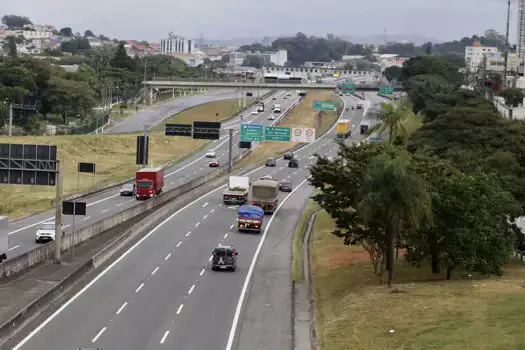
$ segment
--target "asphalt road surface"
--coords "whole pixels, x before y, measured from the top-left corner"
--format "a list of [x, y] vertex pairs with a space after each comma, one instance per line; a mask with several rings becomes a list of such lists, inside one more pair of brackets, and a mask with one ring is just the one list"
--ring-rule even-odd
[[[226, 132], [221, 137], [221, 139], [212, 142], [208, 148], [196, 154], [173, 167], [165, 170], [165, 185], [164, 190], [168, 190], [214, 170], [208, 166], [209, 160], [204, 156], [208, 151], [214, 150], [220, 162], [226, 164], [228, 160], [228, 136]], [[138, 203], [134, 197], [120, 197], [120, 188], [112, 188], [81, 199], [87, 203], [87, 216], [75, 218], [75, 230], [91, 225], [100, 220], [111, 216]], [[54, 210], [34, 215], [9, 223], [9, 243], [8, 260], [26, 252], [38, 245], [35, 241], [38, 224], [54, 219]], [[273, 94], [278, 98], [274, 102], [271, 95], [265, 101], [265, 111], [252, 116], [251, 111], [255, 110], [255, 106], [244, 112], [245, 118], [242, 123], [255, 123], [269, 125], [275, 122], [267, 118], [272, 113], [271, 104], [280, 102], [283, 114], [289, 106], [299, 99], [298, 95], [282, 100], [285, 95], [283, 91]], [[238, 128], [241, 122], [239, 116], [221, 125], [224, 128]], [[71, 233], [72, 227], [72, 216], [63, 216], [64, 227], [66, 234]], [[239, 154], [238, 142], [240, 136], [237, 132], [234, 136], [233, 151], [233, 156]], [[277, 120], [280, 115], [274, 114]]]
[[[13, 349], [35, 350], [46, 349], [67, 350], [82, 347], [97, 347], [105, 350], [112, 349], [140, 350], [159, 349], [225, 349], [230, 335], [238, 323], [233, 320], [239, 313], [238, 304], [246, 280], [262, 238], [268, 235], [287, 235], [278, 228], [290, 229], [289, 220], [295, 220], [299, 212], [297, 202], [290, 218], [286, 210], [265, 218], [266, 234], [238, 233], [236, 229], [236, 206], [227, 206], [222, 204], [222, 193], [225, 187], [221, 187], [196, 200], [172, 215], [152, 230], [142, 239], [92, 280], [52, 315], [28, 333], [27, 337]], [[333, 128], [330, 133], [296, 152], [300, 168], [287, 168], [287, 161], [279, 160], [276, 168], [261, 167], [248, 174], [252, 181], [269, 174], [280, 179], [291, 179], [296, 192], [279, 194], [279, 202], [283, 202], [288, 195], [304, 194], [296, 199], [304, 205], [305, 196], [303, 190], [309, 188], [305, 180], [309, 174], [308, 166], [315, 161], [314, 153], [336, 156]], [[212, 272], [210, 264], [212, 251], [218, 244], [235, 246], [239, 252], [237, 272]], [[363, 110], [356, 110], [353, 119], [357, 125], [362, 117]], [[354, 98], [344, 98], [349, 102]]]
[[[184, 110], [190, 108], [203, 104], [220, 100], [234, 99], [239, 97], [239, 93], [232, 89], [216, 89], [205, 93], [179, 97], [172, 101], [154, 106], [154, 108], [147, 108], [137, 113], [131, 118], [124, 121], [116, 126], [106, 130], [104, 134], [111, 134], [135, 132], [143, 132], [146, 125], [150, 128], [160, 123], [171, 116]], [[260, 91], [261, 97], [269, 91], [269, 90]]]

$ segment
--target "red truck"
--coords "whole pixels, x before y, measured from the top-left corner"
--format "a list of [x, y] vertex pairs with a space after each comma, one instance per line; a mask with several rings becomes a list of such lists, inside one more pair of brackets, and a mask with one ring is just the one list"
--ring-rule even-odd
[[157, 195], [161, 192], [164, 185], [164, 170], [161, 166], [157, 168], [144, 168], [136, 171], [136, 198], [137, 200], [150, 198]]

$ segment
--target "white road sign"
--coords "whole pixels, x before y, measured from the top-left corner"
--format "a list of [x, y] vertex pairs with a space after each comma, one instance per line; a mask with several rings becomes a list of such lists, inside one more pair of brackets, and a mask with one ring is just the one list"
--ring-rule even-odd
[[291, 133], [291, 141], [294, 142], [311, 143], [315, 141], [315, 128], [292, 128]]

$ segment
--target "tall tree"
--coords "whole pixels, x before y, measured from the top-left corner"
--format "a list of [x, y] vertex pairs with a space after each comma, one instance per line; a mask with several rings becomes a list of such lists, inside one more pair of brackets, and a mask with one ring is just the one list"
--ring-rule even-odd
[[69, 27], [64, 27], [66, 28], [61, 28], [59, 32], [60, 34], [61, 35], [67, 37], [73, 37], [74, 35], [72, 29]]
[[504, 99], [507, 106], [512, 107], [517, 107], [523, 104], [523, 99], [524, 101], [525, 96], [522, 89], [518, 88], [505, 88], [501, 93], [501, 95]]
[[362, 190], [362, 198], [358, 207], [364, 222], [368, 226], [373, 225], [380, 226], [384, 229], [387, 246], [388, 287], [392, 286], [394, 267], [394, 249], [398, 240], [402, 241], [406, 231], [410, 232], [417, 231], [424, 223], [432, 220], [431, 199], [424, 182], [409, 168], [410, 160], [407, 154], [401, 154], [392, 159], [389, 155], [382, 154], [373, 159], [364, 178]]
[[134, 69], [134, 66], [133, 61], [128, 55], [125, 48], [124, 43], [121, 42], [118, 46], [112, 59], [111, 60], [111, 66], [115, 68], [125, 69], [132, 70]]
[[264, 62], [263, 58], [261, 56], [255, 55], [247, 55], [245, 59], [244, 58], [243, 66], [253, 67], [257, 68], [261, 68], [263, 66]]
[[84, 32], [84, 37], [96, 37], [94, 33], [90, 30], [89, 29]]
[[404, 126], [404, 121], [413, 114], [411, 110], [411, 106], [407, 103], [402, 101], [398, 101], [394, 103], [381, 103], [381, 109], [378, 115], [378, 120], [381, 122], [370, 128], [369, 133], [373, 133], [376, 132], [380, 134], [386, 132], [388, 133], [389, 141], [392, 143], [396, 141], [396, 137], [406, 138], [408, 135], [405, 127]]
[[12, 58], [16, 58], [18, 54], [17, 53], [17, 47], [16, 38], [13, 36], [8, 36], [5, 45], [6, 52], [7, 50], [7, 55]]

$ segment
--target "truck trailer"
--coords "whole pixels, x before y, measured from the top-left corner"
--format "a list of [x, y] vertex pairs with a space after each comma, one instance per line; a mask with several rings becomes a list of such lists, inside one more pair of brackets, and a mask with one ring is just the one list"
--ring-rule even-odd
[[262, 224], [264, 216], [264, 211], [260, 207], [252, 205], [243, 205], [238, 208], [238, 212], [237, 225], [239, 231], [252, 231], [260, 233], [262, 229]]
[[247, 203], [250, 184], [250, 179], [246, 176], [230, 176], [229, 180], [228, 189], [223, 192], [223, 202], [226, 204], [243, 204]]
[[147, 199], [153, 197], [157, 195], [162, 191], [164, 184], [164, 170], [161, 166], [156, 168], [144, 168], [136, 171], [136, 200]]
[[263, 209], [265, 213], [273, 214], [277, 206], [277, 199], [279, 192], [279, 182], [276, 180], [265, 179], [261, 179], [253, 183], [252, 188], [252, 205], [258, 206]]
[[351, 136], [351, 127], [352, 125], [350, 120], [348, 119], [342, 119], [337, 122], [336, 127], [336, 136], [339, 138], [345, 138], [345, 139]]

